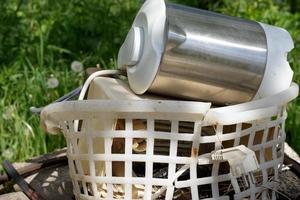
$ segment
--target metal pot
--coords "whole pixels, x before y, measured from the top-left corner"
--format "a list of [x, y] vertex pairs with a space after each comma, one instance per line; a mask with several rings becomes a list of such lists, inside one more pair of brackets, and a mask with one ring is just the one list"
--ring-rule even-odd
[[288, 88], [291, 82], [293, 73], [286, 61], [286, 54], [294, 47], [290, 36], [285, 30], [257, 22], [224, 15], [207, 11], [174, 4], [165, 4], [163, 0], [148, 0], [144, 4], [138, 14], [126, 39], [119, 52], [118, 59], [119, 68], [126, 68], [130, 85], [134, 92], [141, 94], [147, 91], [183, 99], [209, 101], [219, 104], [232, 104], [244, 102], [274, 94]]

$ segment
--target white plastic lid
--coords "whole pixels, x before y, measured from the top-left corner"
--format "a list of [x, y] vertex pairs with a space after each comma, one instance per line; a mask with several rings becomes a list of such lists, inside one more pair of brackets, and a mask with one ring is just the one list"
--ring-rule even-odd
[[127, 75], [132, 90], [138, 94], [143, 94], [151, 85], [157, 73], [161, 60], [162, 55], [164, 51], [165, 42], [164, 33], [165, 35], [166, 15], [166, 6], [164, 0], [147, 0], [139, 11], [125, 40], [119, 51], [118, 58], [118, 69], [127, 69]]
[[294, 44], [292, 39], [289, 33], [284, 29], [272, 26], [266, 24], [260, 23], [265, 32], [267, 40], [267, 45], [268, 51], [266, 67], [263, 79], [254, 99], [260, 99], [264, 97], [271, 96], [278, 93], [283, 91], [289, 88], [292, 82], [293, 72], [287, 60], [287, 56], [290, 51], [294, 48]]

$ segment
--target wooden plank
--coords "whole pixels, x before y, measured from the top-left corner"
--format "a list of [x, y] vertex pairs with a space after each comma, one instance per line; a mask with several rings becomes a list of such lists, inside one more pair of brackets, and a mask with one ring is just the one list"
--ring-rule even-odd
[[[67, 165], [62, 165], [64, 166], [53, 166], [45, 168], [39, 170], [39, 172], [30, 176], [25, 179], [25, 181], [31, 185], [31, 186], [38, 194], [42, 194], [44, 198], [49, 199], [72, 199], [73, 195], [73, 188], [71, 180], [69, 174], [69, 169]], [[20, 191], [20, 188], [16, 185], [13, 186], [16, 191]]]
[[299, 177], [300, 177], [300, 158], [298, 154], [286, 143], [285, 142], [285, 146], [284, 150], [285, 154], [284, 159], [284, 164], [288, 166], [291, 170], [293, 172]]
[[[288, 170], [286, 171], [282, 171], [284, 172], [280, 173], [280, 187], [279, 185], [278, 190], [281, 194], [282, 193], [288, 197], [290, 199], [295, 200], [300, 199], [300, 179], [297, 175], [292, 172]], [[280, 198], [278, 199], [287, 199], [285, 197], [279, 194]]]
[[2, 195], [0, 195], [0, 200], [29, 200], [28, 196], [27, 198], [26, 195], [22, 192], [13, 192], [15, 193], [10, 193]]
[[[55, 151], [52, 153], [47, 154], [27, 160], [25, 163], [14, 163], [13, 165], [21, 176], [26, 177], [34, 173], [40, 169], [43, 168], [60, 163], [67, 163], [66, 148], [63, 149]], [[0, 184], [2, 184], [9, 180], [7, 176], [8, 175], [1, 175], [0, 178]]]

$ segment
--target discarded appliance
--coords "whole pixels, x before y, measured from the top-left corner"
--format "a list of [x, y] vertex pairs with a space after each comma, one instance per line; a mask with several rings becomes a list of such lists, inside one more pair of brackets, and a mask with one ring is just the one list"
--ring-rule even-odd
[[147, 0], [138, 13], [126, 38], [119, 52], [118, 59], [119, 68], [127, 70], [128, 80], [133, 91], [138, 94], [142, 94], [148, 91], [159, 94], [191, 100], [199, 100], [223, 104], [234, 104], [270, 96], [289, 88], [293, 77], [293, 73], [287, 61], [287, 54], [294, 46], [290, 34], [284, 29], [257, 22], [174, 4], [165, 4], [164, 0], [153, 1]]

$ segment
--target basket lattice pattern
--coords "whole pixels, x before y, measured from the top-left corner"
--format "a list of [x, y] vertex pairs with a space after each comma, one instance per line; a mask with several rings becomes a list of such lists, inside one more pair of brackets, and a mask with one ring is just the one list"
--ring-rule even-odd
[[[261, 118], [249, 121], [245, 121], [235, 124], [210, 124], [204, 120], [205, 113], [194, 115], [165, 112], [138, 112], [133, 111], [119, 112], [117, 106], [114, 112], [73, 111], [72, 115], [65, 116], [59, 123], [67, 142], [70, 173], [73, 182], [75, 199], [193, 199], [229, 199], [233, 197], [237, 199], [276, 199], [276, 187], [278, 183], [278, 178], [283, 160], [283, 152], [285, 137], [284, 124], [287, 114], [284, 106], [278, 108]], [[237, 146], [242, 144], [255, 151], [261, 169], [254, 173], [255, 183], [247, 181], [247, 177], [232, 177], [229, 172], [230, 168], [227, 162], [213, 162], [210, 158], [211, 151]]]

